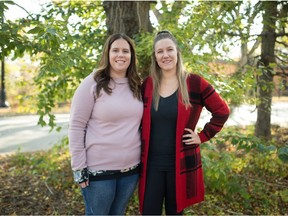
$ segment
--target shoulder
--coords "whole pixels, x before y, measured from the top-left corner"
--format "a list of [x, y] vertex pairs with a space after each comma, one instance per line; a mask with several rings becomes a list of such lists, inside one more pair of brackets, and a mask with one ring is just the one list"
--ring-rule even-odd
[[94, 73], [94, 71], [92, 72], [84, 78], [81, 82], [79, 87], [84, 87], [86, 88], [95, 87], [97, 83], [94, 78], [95, 71]]
[[193, 81], [193, 82], [197, 81], [203, 84], [209, 84], [209, 82], [203, 77], [197, 74], [189, 73], [187, 77], [187, 78], [189, 81]]
[[143, 96], [144, 94], [147, 90], [154, 88], [153, 87], [152, 82], [153, 84], [151, 76], [149, 76], [145, 78], [143, 82], [141, 88], [141, 92]]
[[199, 75], [191, 73], [188, 73], [187, 78], [187, 84], [190, 89], [194, 89], [194, 91], [196, 87], [197, 89], [200, 88], [201, 84], [206, 81]]
[[151, 81], [152, 83], [152, 77], [151, 76], [147, 76], [144, 80], [143, 83], [146, 83]]
[[192, 73], [188, 73], [187, 78], [188, 81], [201, 81], [203, 79], [200, 75]]
[[187, 77], [187, 84], [189, 87], [191, 91], [200, 91], [200, 92], [206, 89], [206, 88], [210, 88], [212, 87], [210, 83], [204, 78], [201, 76], [197, 74], [189, 73]]
[[76, 93], [79, 93], [84, 95], [85, 93], [86, 95], [88, 91], [91, 95], [95, 95], [94, 94], [96, 88], [96, 84], [97, 85], [95, 80], [94, 79], [94, 72], [91, 73], [82, 80], [76, 91]]
[[81, 83], [91, 85], [95, 84], [96, 82], [94, 78], [95, 71], [94, 73], [94, 71], [92, 72], [87, 76], [85, 77]]
[[145, 78], [143, 82], [142, 86], [145, 87], [148, 85], [152, 84], [152, 78], [153, 77], [149, 76]]

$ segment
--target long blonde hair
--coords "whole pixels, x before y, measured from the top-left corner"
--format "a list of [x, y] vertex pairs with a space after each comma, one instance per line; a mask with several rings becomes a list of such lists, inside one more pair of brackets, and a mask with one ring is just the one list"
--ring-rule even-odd
[[178, 60], [176, 66], [176, 73], [179, 84], [179, 94], [180, 94], [182, 98], [182, 102], [185, 106], [187, 108], [190, 106], [188, 90], [186, 81], [187, 77], [187, 74], [184, 69], [181, 54], [176, 40], [174, 36], [169, 31], [165, 30], [157, 33], [154, 39], [151, 66], [151, 75], [153, 82], [153, 103], [155, 110], [158, 110], [159, 103], [160, 97], [159, 91], [161, 79], [162, 79], [162, 72], [156, 60], [155, 51], [155, 44], [159, 41], [163, 39], [168, 39], [172, 40], [175, 45], [177, 49], [177, 58]]

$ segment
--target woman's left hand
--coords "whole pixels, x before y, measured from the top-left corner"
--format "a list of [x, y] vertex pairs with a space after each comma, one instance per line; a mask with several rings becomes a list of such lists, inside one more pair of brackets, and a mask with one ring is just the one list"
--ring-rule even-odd
[[200, 138], [197, 133], [196, 133], [192, 130], [188, 128], [183, 129], [187, 132], [182, 136], [183, 140], [183, 142], [187, 145], [197, 144], [201, 144], [201, 142]]

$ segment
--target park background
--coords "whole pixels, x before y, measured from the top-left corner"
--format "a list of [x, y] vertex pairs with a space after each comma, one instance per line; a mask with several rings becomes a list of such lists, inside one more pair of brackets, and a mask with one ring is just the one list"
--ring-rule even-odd
[[[55, 113], [68, 112], [73, 93], [83, 78], [89, 74], [97, 65], [103, 44], [108, 35], [115, 32], [124, 32], [134, 39], [137, 48], [138, 70], [143, 79], [148, 75], [150, 62], [153, 38], [157, 30], [168, 29], [175, 35], [179, 43], [187, 71], [199, 74], [208, 80], [227, 101], [232, 111], [244, 104], [254, 105], [257, 115], [256, 124], [243, 126], [227, 126], [215, 138], [201, 146], [206, 190], [205, 202], [193, 206], [185, 210], [185, 215], [206, 214], [286, 215], [288, 210], [288, 129], [271, 123], [271, 108], [274, 101], [287, 101], [288, 91], [287, 83], [288, 79], [288, 1], [124, 1], [72, 1], [47, 0], [39, 2], [40, 10], [30, 11], [22, 1], [0, 1], [1, 29], [0, 33], [1, 61], [1, 69], [0, 114], [3, 118], [14, 115], [33, 114], [39, 116], [38, 125], [45, 127], [50, 127], [52, 131], [62, 130], [55, 120]], [[24, 215], [29, 214], [83, 214], [84, 208], [78, 186], [73, 183], [67, 137], [66, 136], [50, 150], [26, 153], [19, 151], [14, 154], [1, 157], [1, 180], [0, 214]], [[135, 196], [130, 200], [126, 215], [139, 215], [137, 195], [135, 190]], [[13, 19], [8, 16], [9, 12], [15, 15], [24, 10], [24, 17]]]

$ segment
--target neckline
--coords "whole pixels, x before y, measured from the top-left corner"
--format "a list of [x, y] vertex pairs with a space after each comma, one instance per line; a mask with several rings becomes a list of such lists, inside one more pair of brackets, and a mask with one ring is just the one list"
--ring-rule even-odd
[[178, 91], [178, 87], [173, 93], [165, 97], [164, 97], [160, 95], [160, 98], [165, 99], [169, 98], [170, 97], [174, 96], [174, 93], [175, 95]]
[[123, 84], [128, 83], [128, 78], [126, 77], [122, 77], [124, 78], [111, 78], [111, 80], [112, 80], [117, 84]]

